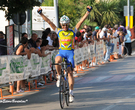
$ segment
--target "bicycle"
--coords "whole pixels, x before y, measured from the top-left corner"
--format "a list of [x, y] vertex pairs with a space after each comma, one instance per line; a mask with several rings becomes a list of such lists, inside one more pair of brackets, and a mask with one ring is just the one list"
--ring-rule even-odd
[[64, 59], [64, 61], [61, 63], [56, 63], [52, 64], [52, 71], [53, 69], [53, 65], [60, 65], [61, 67], [60, 83], [59, 90], [59, 98], [61, 110], [62, 108], [63, 110], [65, 103], [66, 100], [66, 105], [69, 106], [69, 91], [68, 76], [67, 69], [67, 65], [70, 65], [71, 67], [71, 71], [72, 69], [73, 71], [71, 62], [69, 63], [68, 64], [66, 59]]

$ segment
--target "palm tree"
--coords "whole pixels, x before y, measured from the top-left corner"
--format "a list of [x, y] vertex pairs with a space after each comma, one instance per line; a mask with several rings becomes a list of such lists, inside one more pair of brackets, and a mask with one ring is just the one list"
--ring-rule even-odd
[[113, 0], [109, 1], [111, 0], [106, 0], [104, 1], [100, 0], [99, 4], [99, 8], [101, 15], [101, 26], [104, 26], [106, 24], [110, 24], [112, 26], [120, 21], [119, 17], [117, 16], [120, 14], [118, 8], [119, 2], [121, 2], [117, 0]]

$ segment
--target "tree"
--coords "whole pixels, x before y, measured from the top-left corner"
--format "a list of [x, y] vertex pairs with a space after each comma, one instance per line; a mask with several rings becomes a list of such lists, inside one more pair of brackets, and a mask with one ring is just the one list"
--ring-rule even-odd
[[118, 9], [119, 3], [121, 1], [115, 0], [110, 0], [112, 1], [107, 0], [105, 1], [100, 1], [99, 5], [99, 9], [101, 14], [101, 20], [102, 18], [101, 22], [101, 26], [104, 26], [106, 24], [111, 24], [109, 25], [114, 26], [114, 24], [118, 23], [120, 20], [118, 16], [120, 14]]
[[29, 9], [33, 9], [33, 6], [40, 6], [41, 3], [37, 0], [0, 0], [0, 10], [6, 11], [5, 12], [6, 15], [5, 16], [8, 20], [12, 18], [13, 16], [13, 14], [15, 14], [23, 12]]

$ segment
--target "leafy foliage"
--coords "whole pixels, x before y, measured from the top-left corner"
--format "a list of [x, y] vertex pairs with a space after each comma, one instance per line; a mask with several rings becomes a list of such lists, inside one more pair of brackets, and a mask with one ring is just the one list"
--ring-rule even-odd
[[29, 9], [32, 9], [34, 5], [35, 6], [40, 6], [40, 2], [39, 2], [36, 0], [0, 0], [0, 10], [4, 10], [6, 14], [6, 16], [4, 16], [8, 19], [10, 19], [14, 16], [12, 15], [15, 14], [23, 12]]

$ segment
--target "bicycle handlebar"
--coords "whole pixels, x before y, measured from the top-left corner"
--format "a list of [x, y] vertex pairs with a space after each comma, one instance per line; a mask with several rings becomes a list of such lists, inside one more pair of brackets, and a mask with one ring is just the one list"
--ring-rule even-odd
[[[60, 65], [60, 66], [63, 65], [70, 65], [71, 67], [72, 72], [73, 70], [71, 61], [70, 63], [66, 63], [62, 62], [63, 63], [54, 63], [51, 65]], [[52, 70], [53, 70], [53, 66], [52, 66]]]

